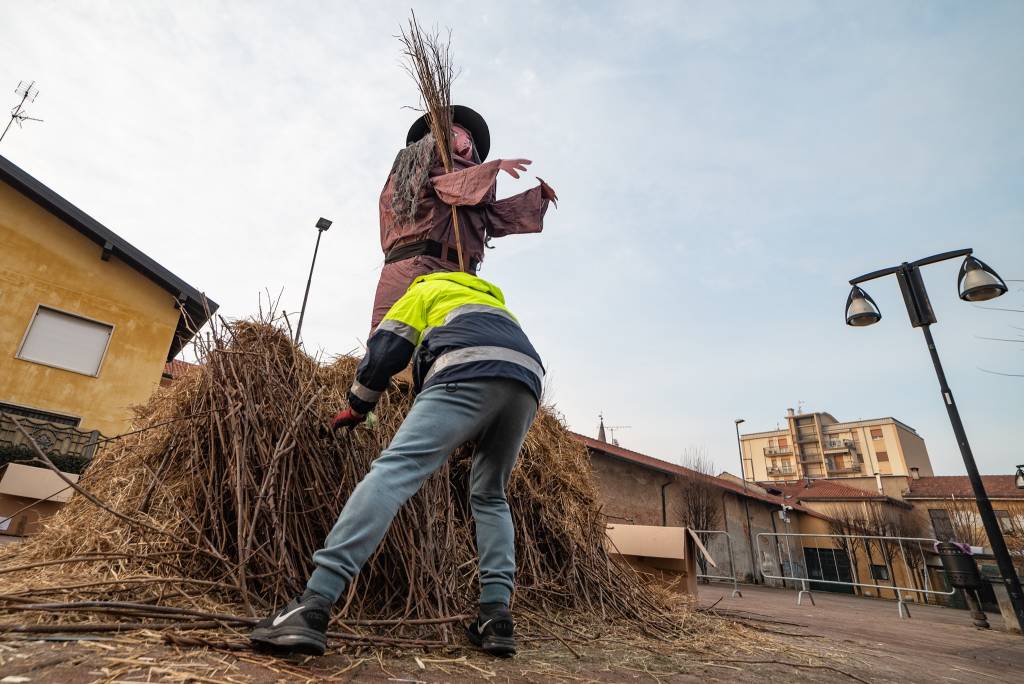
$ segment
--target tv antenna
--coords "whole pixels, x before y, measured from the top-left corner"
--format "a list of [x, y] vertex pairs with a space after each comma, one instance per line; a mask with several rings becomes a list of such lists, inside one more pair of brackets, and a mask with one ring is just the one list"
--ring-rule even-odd
[[614, 434], [615, 430], [629, 429], [633, 426], [624, 425], [614, 426], [605, 426], [603, 420], [603, 412], [599, 414], [600, 423], [599, 434], [599, 439], [603, 440], [603, 438], [606, 430], [608, 434], [608, 442], [615, 446], [619, 446], [619, 442], [615, 439]]
[[11, 111], [10, 118], [4, 130], [0, 135], [1, 142], [11, 127], [16, 121], [20, 129], [24, 121], [32, 121], [41, 122], [44, 120], [37, 118], [28, 116], [25, 112], [24, 108], [26, 104], [30, 104], [34, 102], [39, 93], [38, 89], [35, 86], [35, 81], [29, 82], [20, 81], [14, 93], [21, 96], [21, 100]]

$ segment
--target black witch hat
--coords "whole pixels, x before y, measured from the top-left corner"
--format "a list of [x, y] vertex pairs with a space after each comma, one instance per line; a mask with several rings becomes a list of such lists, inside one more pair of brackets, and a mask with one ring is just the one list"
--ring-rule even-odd
[[[468, 131], [472, 137], [475, 148], [481, 162], [485, 160], [488, 154], [490, 145], [490, 138], [488, 126], [482, 116], [471, 108], [460, 105], [452, 105], [453, 123], [460, 125]], [[412, 124], [407, 135], [406, 145], [416, 142], [428, 134], [430, 129], [426, 113]]]

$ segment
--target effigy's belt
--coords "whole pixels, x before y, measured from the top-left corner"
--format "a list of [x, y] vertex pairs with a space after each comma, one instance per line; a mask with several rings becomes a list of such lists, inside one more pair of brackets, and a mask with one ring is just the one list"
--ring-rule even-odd
[[[400, 246], [389, 251], [385, 257], [385, 265], [417, 256], [429, 256], [437, 258], [445, 258], [450, 262], [458, 264], [458, 257], [456, 248], [449, 245], [446, 250], [444, 245], [436, 240], [425, 239]], [[475, 273], [479, 265], [478, 259], [469, 259], [469, 273]]]

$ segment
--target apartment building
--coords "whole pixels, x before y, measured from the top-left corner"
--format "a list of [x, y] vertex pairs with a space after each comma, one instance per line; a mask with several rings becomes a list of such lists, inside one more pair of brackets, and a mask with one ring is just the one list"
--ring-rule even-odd
[[[898, 496], [906, 486], [906, 478], [930, 477], [933, 473], [924, 440], [913, 428], [891, 417], [848, 422], [841, 422], [827, 412], [798, 413], [788, 408], [785, 428], [741, 435], [744, 477], [748, 480], [762, 482], [783, 482], [804, 479], [849, 478], [851, 485], [881, 491], [889, 487], [894, 489], [886, 495]], [[895, 476], [903, 479], [901, 484], [884, 482], [880, 476]]]

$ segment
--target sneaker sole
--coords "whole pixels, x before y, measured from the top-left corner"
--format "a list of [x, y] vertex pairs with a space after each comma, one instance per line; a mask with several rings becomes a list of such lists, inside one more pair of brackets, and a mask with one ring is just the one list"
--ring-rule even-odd
[[278, 654], [301, 653], [299, 654], [322, 656], [326, 650], [326, 636], [314, 630], [297, 627], [285, 628], [255, 628], [250, 636], [250, 641], [255, 649]]
[[488, 635], [483, 638], [480, 647], [488, 654], [501, 657], [509, 657], [515, 655], [517, 651], [514, 637], [503, 637], [492, 635]]
[[474, 631], [470, 625], [465, 630], [470, 642], [481, 649], [488, 654], [503, 657], [515, 655], [517, 651], [514, 637], [503, 637], [495, 635], [491, 635], [481, 636]]

